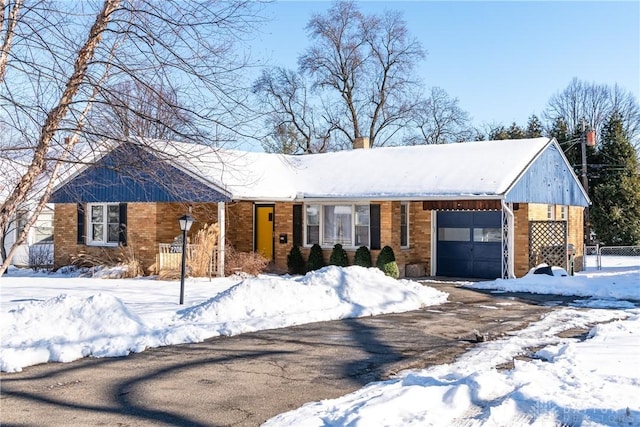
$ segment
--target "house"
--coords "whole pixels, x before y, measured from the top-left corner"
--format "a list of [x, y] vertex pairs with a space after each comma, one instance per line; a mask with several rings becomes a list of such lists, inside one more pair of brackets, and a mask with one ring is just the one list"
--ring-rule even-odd
[[[47, 204], [43, 208], [30, 228], [24, 242], [16, 247], [11, 260], [11, 264], [18, 267], [25, 267], [44, 268], [53, 266], [53, 223], [54, 205]], [[26, 202], [20, 205], [12, 219], [4, 230], [0, 230], [0, 245], [4, 246], [4, 254], [9, 255], [23, 231], [26, 223], [35, 211], [36, 207], [36, 202], [41, 195], [42, 186], [38, 183], [30, 194]], [[26, 165], [17, 159], [5, 158], [0, 158], [0, 169], [3, 173], [3, 179], [0, 183], [0, 199], [5, 200], [13, 189], [20, 176], [26, 171]], [[1, 256], [0, 261], [4, 261]]]
[[[50, 267], [53, 263], [53, 220], [54, 210], [52, 205], [47, 205], [38, 216], [34, 225], [29, 230], [25, 242], [18, 246], [11, 260], [11, 264], [17, 267], [28, 267], [39, 268]], [[28, 217], [31, 212], [27, 207], [19, 210], [15, 219], [9, 223], [4, 238], [5, 253], [9, 253], [23, 230]]]
[[[401, 272], [421, 275], [489, 278], [522, 276], [533, 266], [543, 262], [582, 269], [583, 243], [583, 210], [590, 202], [556, 140], [536, 137], [532, 139], [475, 142], [441, 145], [374, 148], [297, 156], [216, 149], [209, 146], [158, 141], [124, 143], [100, 155], [94, 163], [79, 169], [54, 190], [51, 202], [55, 204], [55, 265], [65, 265], [74, 253], [114, 249], [123, 244], [133, 245], [146, 270], [158, 267], [158, 244], [172, 242], [180, 233], [177, 218], [189, 211], [199, 225], [219, 221], [222, 237], [238, 251], [258, 251], [271, 260], [276, 270], [285, 271], [287, 255], [295, 244], [306, 254], [314, 242], [325, 248], [326, 260], [335, 243], [343, 244], [351, 259], [359, 245], [369, 246], [374, 260], [382, 246], [392, 246]], [[573, 246], [576, 255], [570, 258], [566, 248]]]

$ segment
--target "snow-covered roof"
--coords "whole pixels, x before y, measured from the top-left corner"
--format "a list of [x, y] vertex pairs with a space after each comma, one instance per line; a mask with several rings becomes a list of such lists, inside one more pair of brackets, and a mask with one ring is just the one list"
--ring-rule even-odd
[[[27, 172], [29, 164], [28, 163], [31, 159], [12, 158], [0, 157], [0, 171], [2, 171], [2, 179], [0, 179], [0, 202], [5, 202], [10, 196], [23, 175]], [[29, 192], [25, 201], [19, 205], [19, 209], [33, 209], [44, 191], [48, 180], [48, 175], [45, 174], [37, 178], [34, 184]]]
[[161, 153], [165, 153], [182, 169], [229, 193], [233, 199], [261, 200], [283, 200], [337, 198], [346, 199], [383, 199], [475, 198], [494, 198], [503, 195], [541, 151], [552, 142], [548, 137], [516, 140], [485, 141], [440, 145], [409, 146], [362, 149], [307, 155], [286, 155], [226, 150], [188, 144], [156, 142], [156, 149]]
[[[556, 141], [547, 137], [515, 140], [482, 141], [440, 145], [407, 146], [349, 150], [309, 155], [288, 155], [230, 150], [203, 145], [157, 140], [146, 140], [132, 143], [153, 154], [153, 162], [159, 160], [177, 168], [197, 182], [191, 181], [194, 188], [204, 183], [198, 201], [215, 201], [220, 199], [262, 201], [305, 201], [332, 199], [351, 200], [434, 200], [457, 199], [503, 199], [509, 202], [542, 203], [588, 206], [589, 200]], [[103, 150], [94, 151], [84, 165], [66, 170], [57, 189], [65, 187], [86, 168], [100, 163], [100, 159], [113, 151], [115, 146], [111, 145]], [[154, 169], [159, 166], [141, 158], [141, 168]], [[186, 192], [178, 196], [191, 201], [196, 200]], [[135, 164], [127, 163], [122, 169], [138, 168]], [[114, 192], [109, 200], [114, 201], [120, 200]]]

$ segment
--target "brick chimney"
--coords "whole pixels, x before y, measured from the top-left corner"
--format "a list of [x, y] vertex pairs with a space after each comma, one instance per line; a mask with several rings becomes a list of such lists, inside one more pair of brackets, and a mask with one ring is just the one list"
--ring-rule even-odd
[[354, 149], [369, 149], [370, 147], [369, 138], [367, 137], [358, 137], [354, 139], [353, 146]]

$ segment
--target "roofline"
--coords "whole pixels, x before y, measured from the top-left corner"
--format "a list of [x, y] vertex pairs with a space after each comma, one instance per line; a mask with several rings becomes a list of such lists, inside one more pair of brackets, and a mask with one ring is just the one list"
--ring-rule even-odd
[[131, 142], [140, 148], [157, 157], [162, 161], [168, 162], [171, 165], [183, 173], [209, 187], [213, 190], [220, 193], [232, 201], [234, 195], [228, 190], [221, 187], [215, 183], [192, 171], [188, 168], [184, 167], [174, 160], [171, 156], [161, 157], [157, 155], [162, 151], [154, 149], [146, 144], [138, 142]]
[[[160, 150], [155, 150], [145, 144], [143, 144], [138, 141], [129, 140], [125, 141], [121, 140], [115, 140], [116, 144], [110, 149], [99, 156], [93, 158], [90, 163], [86, 163], [68, 177], [59, 183], [52, 189], [51, 194], [58, 190], [71, 181], [79, 176], [83, 172], [97, 163], [116, 149], [125, 144], [132, 144], [144, 150], [148, 153], [153, 155], [163, 162], [166, 162], [177, 169], [181, 172], [198, 181], [213, 190], [218, 192], [229, 199], [233, 200], [233, 194], [228, 190], [222, 188], [216, 184], [182, 166], [169, 157], [159, 157], [157, 154]], [[95, 153], [95, 150], [91, 150], [90, 153]]]
[[[79, 168], [66, 178], [65, 178], [58, 183], [52, 188], [50, 193], [51, 195], [63, 187], [68, 183], [76, 178], [83, 172], [91, 166], [94, 165], [105, 157], [125, 142], [121, 140], [112, 140], [116, 143], [114, 146], [100, 155], [95, 157], [96, 149], [92, 149], [84, 156], [79, 160], [84, 162], [83, 163]], [[94, 155], [92, 158], [88, 159], [92, 154]], [[89, 160], [85, 162], [85, 159]], [[60, 174], [57, 175], [60, 177]]]
[[297, 202], [325, 202], [333, 200], [356, 201], [369, 201], [373, 200], [394, 201], [416, 201], [469, 200], [504, 200], [504, 195], [494, 194], [483, 195], [463, 194], [457, 195], [427, 195], [393, 196], [376, 195], [356, 196], [331, 196], [301, 197], [290, 201]]

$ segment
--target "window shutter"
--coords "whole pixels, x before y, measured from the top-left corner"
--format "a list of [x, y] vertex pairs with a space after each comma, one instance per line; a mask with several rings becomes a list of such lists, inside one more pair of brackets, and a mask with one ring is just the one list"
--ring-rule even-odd
[[127, 203], [119, 203], [119, 221], [120, 225], [119, 234], [119, 243], [123, 246], [127, 246]]
[[303, 247], [303, 205], [293, 205], [293, 246]]
[[370, 249], [375, 250], [381, 248], [380, 225], [380, 204], [370, 204]]
[[82, 203], [77, 203], [77, 244], [81, 245], [85, 245], [85, 207]]

